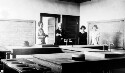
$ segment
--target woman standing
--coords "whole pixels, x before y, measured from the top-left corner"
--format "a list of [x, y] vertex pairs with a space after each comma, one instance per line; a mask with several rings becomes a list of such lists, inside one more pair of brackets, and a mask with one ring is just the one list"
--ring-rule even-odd
[[63, 35], [63, 31], [61, 27], [61, 22], [60, 24], [59, 22], [58, 27], [56, 30], [56, 45], [63, 45], [63, 38], [64, 40]]
[[79, 43], [79, 45], [87, 45], [87, 32], [85, 32], [86, 27], [85, 26], [81, 26], [80, 30], [81, 28], [81, 32], [79, 32], [78, 36], [79, 38], [78, 37]]
[[99, 37], [100, 35], [98, 31], [97, 32], [98, 28], [97, 25], [95, 25], [92, 27], [92, 31], [90, 33], [90, 44], [93, 45], [98, 45], [99, 43]]
[[38, 39], [42, 40], [41, 41], [41, 44], [46, 44], [45, 41], [45, 39], [48, 35], [45, 34], [43, 28], [43, 23], [38, 23], [39, 28], [38, 31]]

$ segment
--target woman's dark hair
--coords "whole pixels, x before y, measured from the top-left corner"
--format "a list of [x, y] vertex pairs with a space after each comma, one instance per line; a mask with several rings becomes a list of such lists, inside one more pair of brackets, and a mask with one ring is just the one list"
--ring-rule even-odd
[[81, 29], [83, 28], [86, 29], [86, 27], [85, 26], [81, 26], [80, 30]]
[[95, 27], [97, 30], [98, 28], [98, 26], [96, 25], [92, 26]]

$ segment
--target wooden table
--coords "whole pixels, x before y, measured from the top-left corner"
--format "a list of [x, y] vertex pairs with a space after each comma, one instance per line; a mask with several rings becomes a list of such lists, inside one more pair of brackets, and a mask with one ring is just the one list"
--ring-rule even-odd
[[125, 68], [125, 57], [113, 58], [102, 58], [91, 56], [85, 55], [85, 61], [76, 61], [72, 60], [72, 54], [77, 54], [75, 53], [58, 53], [56, 54], [37, 54], [33, 55], [34, 59], [35, 60], [33, 61], [38, 63], [49, 67], [53, 69], [52, 70], [56, 73], [86, 73], [88, 72], [93, 73], [97, 72], [95, 73], [106, 73], [114, 69], [123, 68]]
[[11, 73], [9, 72], [14, 73], [41, 73], [45, 72], [46, 73], [51, 71], [51, 69], [47, 67], [37, 64], [29, 60], [22, 58], [18, 58], [20, 59], [1, 59], [1, 62], [3, 62], [3, 65], [4, 73]]
[[3, 59], [9, 59], [10, 57], [11, 51], [7, 49], [3, 46], [0, 46], [0, 58]]
[[63, 47], [67, 47], [80, 48], [88, 48], [95, 49], [104, 50], [108, 50], [108, 46], [106, 45], [62, 45], [58, 46], [62, 48]]
[[13, 58], [16, 58], [16, 55], [25, 55], [38, 54], [44, 54], [57, 53], [62, 53], [62, 50], [58, 47], [44, 47], [36, 46], [28, 47], [14, 46], [6, 46], [7, 49], [12, 52]]

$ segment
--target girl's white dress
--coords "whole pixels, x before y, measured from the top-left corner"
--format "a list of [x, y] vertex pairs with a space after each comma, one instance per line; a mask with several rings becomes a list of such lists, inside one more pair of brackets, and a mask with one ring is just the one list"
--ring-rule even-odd
[[94, 45], [98, 45], [99, 43], [98, 44], [99, 32], [97, 31], [92, 31], [90, 32], [91, 44]]

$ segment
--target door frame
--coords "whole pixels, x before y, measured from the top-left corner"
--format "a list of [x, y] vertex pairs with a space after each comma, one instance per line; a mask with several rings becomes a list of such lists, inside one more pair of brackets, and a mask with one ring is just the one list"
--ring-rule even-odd
[[60, 22], [60, 17], [62, 17], [58, 14], [54, 14], [44, 13], [40, 13], [40, 22], [42, 22], [42, 18], [45, 17], [53, 17], [58, 18], [58, 22]]
[[[56, 14], [44, 13], [40, 13], [40, 24], [42, 21], [43, 17], [54, 17], [55, 19], [55, 23], [56, 21], [56, 17], [58, 20], [58, 24], [60, 22], [61, 16], [62, 15]], [[56, 39], [56, 34], [55, 37]], [[55, 40], [55, 42], [54, 45], [56, 42]], [[56, 23], [55, 26], [56, 27]], [[56, 30], [56, 28], [54, 29]], [[55, 31], [55, 33], [56, 33], [56, 32]]]

